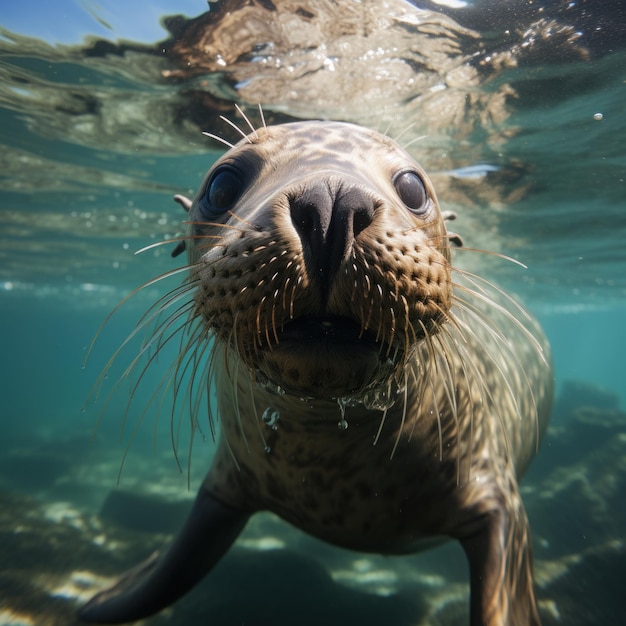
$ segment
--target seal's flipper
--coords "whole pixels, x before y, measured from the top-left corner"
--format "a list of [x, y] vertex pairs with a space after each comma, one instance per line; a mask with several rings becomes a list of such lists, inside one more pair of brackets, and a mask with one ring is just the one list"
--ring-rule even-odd
[[232, 508], [220, 502], [205, 489], [201, 487], [190, 514], [182, 530], [168, 549], [162, 554], [155, 554], [146, 561], [128, 572], [112, 587], [99, 593], [79, 610], [79, 617], [82, 621], [94, 623], [123, 623], [140, 619], [155, 613], [169, 605], [186, 593], [204, 577], [227, 550], [245, 526], [250, 514]]
[[[495, 502], [493, 510], [483, 512], [479, 519], [480, 525], [472, 535], [461, 539], [461, 543], [468, 558], [470, 567], [470, 626], [540, 626], [533, 586], [532, 567], [533, 559], [527, 518], [516, 485], [511, 485], [506, 496]], [[505, 503], [514, 505], [514, 510], [505, 508]]]

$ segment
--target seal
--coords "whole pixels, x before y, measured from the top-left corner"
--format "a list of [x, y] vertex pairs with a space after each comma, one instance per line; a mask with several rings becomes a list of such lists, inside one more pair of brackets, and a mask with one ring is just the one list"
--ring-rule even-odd
[[[186, 523], [169, 548], [123, 576], [113, 587], [98, 594], [80, 610], [80, 617], [88, 622], [115, 623], [137, 620], [168, 606], [198, 582], [228, 549], [254, 512], [268, 510], [315, 537], [345, 548], [387, 554], [407, 554], [447, 539], [459, 540], [470, 564], [470, 621], [473, 626], [540, 624], [533, 588], [531, 535], [517, 483], [538, 448], [553, 400], [549, 348], [538, 324], [513, 298], [488, 281], [451, 263], [463, 241], [445, 226], [455, 215], [441, 211], [430, 178], [405, 150], [382, 134], [346, 123], [310, 121], [254, 129], [211, 167], [194, 199], [176, 198], [189, 212], [188, 231], [175, 252], [187, 247], [189, 275], [182, 288], [160, 304], [168, 317], [155, 333], [166, 338], [182, 314], [187, 338], [175, 369], [175, 388], [190, 367], [203, 388], [208, 374], [217, 394], [216, 408], [209, 407], [210, 417], [219, 419], [220, 433], [215, 456]], [[212, 350], [206, 369], [198, 365], [207, 346]], [[189, 298], [187, 306], [179, 306], [179, 296]]]

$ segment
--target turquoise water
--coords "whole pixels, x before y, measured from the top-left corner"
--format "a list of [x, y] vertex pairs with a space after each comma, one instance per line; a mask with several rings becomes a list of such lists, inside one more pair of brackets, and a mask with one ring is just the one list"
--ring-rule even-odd
[[[622, 2], [468, 2], [391, 3], [364, 2], [349, 20], [340, 10], [354, 3], [308, 3], [307, 41], [298, 41], [284, 19], [305, 19], [295, 4], [275, 2], [276, 9], [264, 15], [258, 41], [218, 27], [237, 3], [213, 3], [207, 29], [215, 35], [201, 54], [191, 54], [193, 32], [170, 23], [170, 36], [159, 19], [182, 11], [192, 18], [207, 10], [204, 2], [134, 2], [13, 4], [0, 19], [0, 159], [0, 343], [2, 354], [0, 433], [0, 491], [3, 495], [0, 564], [0, 624], [68, 624], [76, 598], [88, 596], [90, 567], [97, 561], [88, 548], [106, 536], [138, 548], [135, 560], [161, 544], [163, 538], [102, 528], [94, 519], [115, 483], [127, 449], [119, 489], [165, 496], [185, 507], [208, 465], [212, 449], [209, 432], [195, 439], [188, 487], [188, 434], [184, 420], [179, 439], [179, 471], [172, 451], [167, 400], [157, 422], [152, 408], [133, 435], [141, 409], [133, 410], [122, 433], [128, 390], [117, 390], [101, 414], [105, 396], [121, 369], [111, 371], [99, 398], [89, 396], [109, 356], [131, 331], [144, 310], [180, 279], [152, 286], [131, 299], [113, 316], [84, 366], [89, 346], [104, 319], [126, 294], [153, 277], [176, 267], [169, 244], [135, 255], [135, 251], [181, 232], [183, 213], [170, 197], [176, 193], [192, 194], [221, 149], [201, 134], [205, 130], [233, 139], [220, 114], [239, 120], [232, 103], [239, 102], [258, 124], [257, 103], [262, 102], [268, 120], [326, 117], [354, 121], [400, 135], [411, 151], [433, 175], [441, 204], [459, 214], [455, 227], [469, 247], [495, 251], [521, 260], [527, 270], [492, 256], [468, 253], [461, 260], [520, 296], [542, 322], [553, 347], [558, 400], [552, 430], [524, 486], [534, 534], [542, 615], [546, 624], [616, 623], [623, 610], [622, 594], [605, 580], [624, 579], [626, 380], [623, 356], [626, 352], [626, 185], [626, 15]], [[249, 558], [256, 574], [241, 579], [254, 614], [233, 611], [242, 600], [228, 596], [227, 586], [198, 598], [181, 613], [155, 618], [148, 623], [293, 623], [294, 613], [305, 624], [309, 614], [330, 623], [408, 623], [453, 624], [467, 592], [463, 557], [451, 547], [412, 559], [376, 560], [321, 547], [271, 518], [262, 518], [248, 529], [239, 550], [221, 569], [221, 581], [237, 581]], [[302, 572], [302, 585], [318, 585], [328, 601], [319, 617], [297, 584], [293, 591], [281, 571]], [[261, 565], [253, 556], [264, 546], [285, 566]], [[282, 605], [265, 579], [276, 576], [286, 586]], [[152, 390], [147, 385], [138, 390], [134, 407], [146, 406]], [[151, 374], [156, 381], [168, 370], [167, 353]], [[104, 564], [108, 576], [125, 568]]]

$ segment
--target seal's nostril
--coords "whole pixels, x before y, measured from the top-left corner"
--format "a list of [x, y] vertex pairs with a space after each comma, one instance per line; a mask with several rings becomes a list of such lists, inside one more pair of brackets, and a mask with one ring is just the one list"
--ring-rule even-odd
[[319, 277], [327, 287], [344, 259], [349, 253], [353, 240], [371, 224], [373, 220], [376, 203], [368, 192], [354, 185], [348, 186], [324, 180], [309, 184], [304, 192], [290, 199], [290, 208], [292, 222], [301, 239], [310, 275]]
[[374, 203], [371, 198], [368, 197], [364, 198], [356, 198], [357, 201], [354, 206], [348, 208], [348, 210], [352, 215], [352, 233], [353, 237], [356, 237], [372, 223], [374, 212]]

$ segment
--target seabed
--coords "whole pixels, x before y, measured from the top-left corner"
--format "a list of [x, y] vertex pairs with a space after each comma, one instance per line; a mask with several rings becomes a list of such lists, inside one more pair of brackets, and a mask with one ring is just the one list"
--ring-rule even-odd
[[[140, 459], [118, 487], [114, 487], [121, 451], [77, 440], [58, 441], [30, 439], [26, 442], [5, 441], [0, 466], [0, 626], [70, 626], [76, 623], [75, 608], [115, 577], [165, 545], [184, 519], [195, 494], [186, 488], [186, 477], [172, 471], [172, 460], [152, 455]], [[213, 626], [345, 625], [448, 626], [468, 623], [468, 575], [464, 555], [455, 544], [410, 557], [382, 557], [337, 549], [309, 537], [270, 514], [259, 514], [253, 518], [231, 551], [195, 590], [161, 614], [140, 622], [147, 625], [185, 625], [209, 623]], [[615, 395], [584, 383], [564, 383], [542, 450], [521, 486], [533, 533], [537, 590], [543, 625], [617, 624], [623, 617], [623, 582], [626, 578], [626, 497], [626, 414], [620, 411]]]

